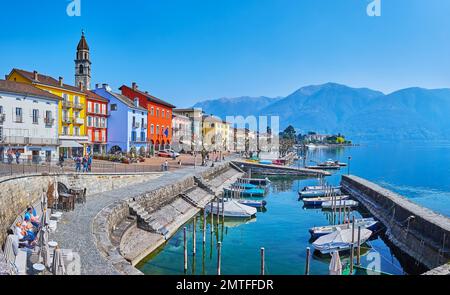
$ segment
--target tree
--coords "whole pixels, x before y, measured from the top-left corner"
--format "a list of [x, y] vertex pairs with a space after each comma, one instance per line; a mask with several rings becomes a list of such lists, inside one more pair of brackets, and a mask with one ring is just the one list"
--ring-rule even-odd
[[280, 137], [279, 141], [280, 145], [280, 149], [279, 149], [281, 157], [285, 156], [292, 148], [296, 142], [296, 132], [293, 126], [289, 125], [284, 131], [280, 133]]

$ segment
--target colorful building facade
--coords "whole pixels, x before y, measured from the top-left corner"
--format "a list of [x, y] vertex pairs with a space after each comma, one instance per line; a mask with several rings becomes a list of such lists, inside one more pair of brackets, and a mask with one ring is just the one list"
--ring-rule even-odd
[[122, 94], [130, 100], [132, 101], [139, 100], [139, 105], [146, 109], [148, 114], [147, 120], [148, 124], [147, 129], [148, 150], [152, 153], [161, 149], [169, 148], [172, 142], [172, 117], [174, 105], [153, 96], [147, 92], [139, 90], [137, 84], [133, 82], [131, 87], [124, 85], [119, 88]]
[[85, 107], [86, 103], [86, 96], [84, 90], [79, 87], [76, 87], [63, 83], [63, 78], [60, 76], [58, 80], [50, 76], [41, 74], [36, 71], [31, 72], [14, 68], [7, 77], [7, 80], [30, 84], [38, 88], [46, 91], [62, 98], [58, 105], [58, 131], [60, 144], [59, 151], [66, 157], [71, 157], [76, 154], [80, 155], [85, 153], [88, 142], [87, 132], [85, 123], [86, 115]]
[[86, 121], [87, 134], [89, 143], [88, 152], [91, 152], [95, 154], [105, 154], [107, 151], [107, 135], [108, 105], [108, 100], [98, 95], [92, 91], [86, 91], [86, 99], [87, 103], [86, 112], [87, 112]]
[[58, 105], [62, 97], [60, 97], [35, 87], [29, 84], [16, 82], [7, 80], [0, 80], [0, 162], [6, 162], [8, 153], [20, 153], [19, 160], [28, 162], [39, 163], [43, 161], [56, 161], [58, 157], [57, 149], [58, 145]]

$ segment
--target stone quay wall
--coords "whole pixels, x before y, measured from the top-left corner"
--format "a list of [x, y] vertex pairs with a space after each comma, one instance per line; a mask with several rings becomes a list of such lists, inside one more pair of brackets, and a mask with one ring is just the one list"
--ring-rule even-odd
[[159, 173], [150, 172], [135, 174], [94, 173], [82, 174], [75, 173], [63, 174], [33, 174], [17, 176], [0, 177], [0, 244], [2, 245], [6, 238], [6, 232], [19, 215], [25, 211], [27, 206], [39, 203], [43, 193], [47, 191], [49, 185], [57, 181], [61, 182], [69, 186], [70, 183], [79, 183], [81, 187], [86, 187], [87, 196], [92, 196], [98, 193], [108, 191], [133, 184], [144, 182], [148, 177], [148, 175], [161, 174]]
[[386, 233], [389, 239], [399, 248], [420, 263], [431, 269], [442, 265], [450, 261], [450, 218], [446, 217], [431, 210], [420, 206], [412, 202], [406, 198], [366, 180], [355, 176], [349, 176], [343, 175], [341, 182], [343, 191], [354, 197], [368, 209], [370, 213], [382, 223], [387, 229]]

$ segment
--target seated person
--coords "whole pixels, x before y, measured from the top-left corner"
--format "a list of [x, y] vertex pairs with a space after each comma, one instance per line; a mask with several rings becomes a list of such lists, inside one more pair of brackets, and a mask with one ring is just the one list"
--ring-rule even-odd
[[24, 237], [23, 239], [24, 241], [28, 241], [31, 243], [36, 240], [36, 235], [34, 231], [33, 230], [33, 226], [32, 224], [25, 221], [24, 221], [21, 226], [22, 230], [22, 233]]
[[37, 216], [36, 212], [32, 207], [28, 207], [24, 217], [24, 220], [28, 222], [31, 222], [32, 225], [38, 228], [39, 228], [40, 225], [38, 216]]

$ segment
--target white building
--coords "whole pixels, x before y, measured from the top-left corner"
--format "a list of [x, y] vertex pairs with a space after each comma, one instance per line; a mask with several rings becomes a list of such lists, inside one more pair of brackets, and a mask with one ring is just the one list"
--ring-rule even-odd
[[18, 150], [21, 154], [20, 159], [31, 162], [57, 160], [58, 156], [58, 105], [60, 99], [62, 98], [28, 84], [11, 81], [0, 80], [0, 160], [6, 161], [8, 152], [16, 153]]
[[172, 123], [172, 128], [173, 132], [172, 139], [172, 148], [177, 151], [191, 151], [192, 143], [192, 122], [190, 118], [186, 116], [178, 114], [173, 114]]
[[203, 127], [202, 121], [203, 117], [203, 112], [201, 108], [178, 108], [173, 110], [173, 115], [179, 115], [184, 116], [189, 118], [191, 122], [191, 151], [197, 151], [197, 152], [202, 150], [203, 141], [203, 137], [202, 133]]

